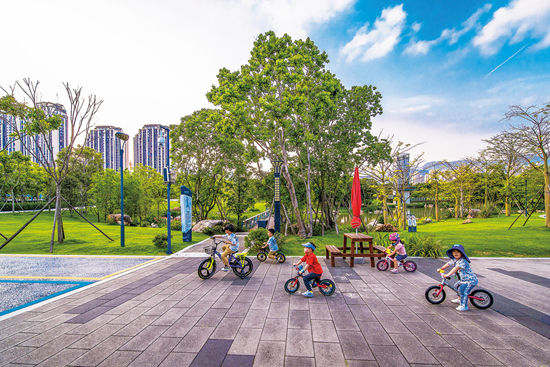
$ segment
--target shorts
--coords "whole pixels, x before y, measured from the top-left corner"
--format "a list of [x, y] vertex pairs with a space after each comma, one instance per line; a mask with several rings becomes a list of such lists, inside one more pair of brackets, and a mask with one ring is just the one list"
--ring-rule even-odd
[[400, 261], [406, 259], [404, 258], [408, 258], [407, 257], [406, 253], [405, 255], [401, 255], [399, 254], [395, 256], [396, 260]]

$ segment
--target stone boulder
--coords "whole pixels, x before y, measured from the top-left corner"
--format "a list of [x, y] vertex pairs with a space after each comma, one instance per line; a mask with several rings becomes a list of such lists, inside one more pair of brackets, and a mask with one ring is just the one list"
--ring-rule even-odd
[[214, 226], [223, 224], [223, 220], [202, 220], [194, 225], [192, 229], [193, 232], [202, 232], [205, 228], [212, 227]]
[[427, 219], [426, 217], [425, 223], [431, 223], [432, 221], [432, 219], [428, 217]]
[[462, 224], [467, 224], [472, 223], [471, 219], [467, 219], [463, 221]]
[[468, 217], [471, 218], [476, 218], [478, 215], [480, 211], [479, 209], [471, 209], [468, 214]]
[[[115, 220], [120, 226], [121, 218], [121, 214], [111, 214], [107, 217], [110, 219]], [[124, 225], [126, 226], [130, 225], [130, 224], [132, 221], [131, 217], [127, 215], [124, 215]]]
[[399, 230], [391, 224], [379, 224], [375, 230], [377, 232], [396, 232]]

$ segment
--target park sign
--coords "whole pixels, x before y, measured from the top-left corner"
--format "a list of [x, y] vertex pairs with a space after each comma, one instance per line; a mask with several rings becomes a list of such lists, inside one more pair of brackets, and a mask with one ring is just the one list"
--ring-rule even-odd
[[190, 242], [192, 239], [192, 192], [186, 186], [181, 186], [180, 204], [181, 212], [181, 228], [184, 242]]
[[408, 228], [408, 232], [416, 232], [417, 230], [417, 223], [415, 215], [407, 214], [407, 220]]

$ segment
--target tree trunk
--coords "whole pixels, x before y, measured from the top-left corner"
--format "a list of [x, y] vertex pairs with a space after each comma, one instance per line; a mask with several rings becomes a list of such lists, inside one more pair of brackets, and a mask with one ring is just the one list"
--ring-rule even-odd
[[309, 220], [308, 237], [312, 237], [313, 227], [313, 214], [312, 210], [311, 193], [310, 177], [311, 169], [310, 159], [309, 146], [308, 149], [308, 159], [307, 180], [307, 207]]
[[545, 185], [544, 193], [545, 203], [545, 213], [546, 217], [545, 222], [545, 227], [550, 227], [550, 173], [548, 169], [548, 165], [546, 163], [545, 165], [544, 179]]
[[382, 202], [383, 216], [384, 224], [388, 224], [388, 208], [386, 191], [386, 187], [383, 182], [382, 185]]
[[439, 202], [438, 196], [439, 192], [438, 187], [436, 184], [435, 199], [434, 207], [435, 211], [435, 219], [438, 223], [439, 219], [440, 221], [439, 205], [438, 206]]
[[61, 214], [61, 187], [59, 186], [57, 187], [56, 188], [56, 195], [57, 193], [56, 202], [56, 206], [55, 215], [57, 218], [57, 238], [58, 236], [57, 242], [59, 243], [63, 243], [65, 237], [64, 234], [63, 226], [63, 222]]
[[286, 183], [287, 188], [289, 191], [291, 202], [296, 218], [298, 229], [298, 235], [303, 238], [306, 237], [306, 233], [304, 225], [299, 210], [298, 200], [297, 199], [294, 186], [288, 170], [288, 166], [286, 152], [286, 150], [283, 146], [283, 168], [282, 172], [284, 176]]
[[14, 210], [15, 204], [15, 198], [13, 188], [11, 190], [12, 207], [12, 214], [15, 212], [15, 208]]

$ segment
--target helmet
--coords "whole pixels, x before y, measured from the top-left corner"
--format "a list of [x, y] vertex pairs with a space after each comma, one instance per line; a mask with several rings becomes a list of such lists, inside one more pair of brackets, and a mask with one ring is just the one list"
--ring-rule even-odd
[[400, 239], [400, 237], [398, 233], [396, 232], [391, 234], [390, 233], [389, 240], [392, 241], [399, 241]]

